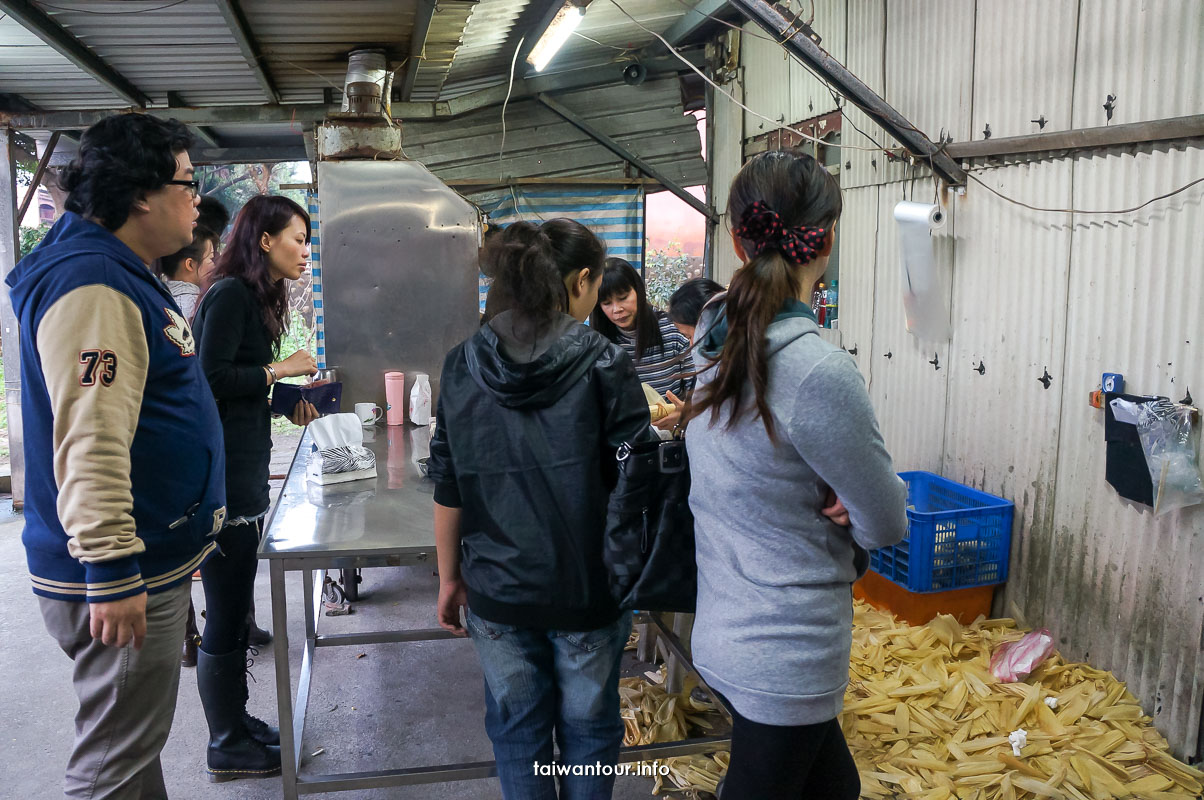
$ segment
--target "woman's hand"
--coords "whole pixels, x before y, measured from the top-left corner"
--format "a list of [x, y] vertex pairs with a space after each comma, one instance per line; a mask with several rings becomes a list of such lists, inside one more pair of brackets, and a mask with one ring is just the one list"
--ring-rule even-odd
[[319, 414], [314, 406], [306, 400], [300, 400], [288, 418], [292, 423], [300, 427], [304, 427], [319, 418]]
[[306, 351], [302, 349], [296, 351], [287, 358], [280, 362], [276, 371], [279, 378], [308, 376], [317, 372], [316, 359]]
[[663, 430], [672, 430], [680, 422], [685, 404], [685, 402], [681, 400], [673, 393], [670, 390], [667, 394], [667, 399], [674, 405], [674, 411], [652, 424], [657, 428]]
[[837, 525], [847, 527], [851, 525], [849, 515], [841, 500], [836, 495], [830, 487], [828, 490], [825, 507], [821, 509], [821, 513]]
[[466, 636], [467, 632], [461, 623], [460, 608], [467, 608], [466, 587], [461, 578], [446, 580], [441, 580], [437, 605], [437, 618], [440, 626], [456, 635], [461, 637]]

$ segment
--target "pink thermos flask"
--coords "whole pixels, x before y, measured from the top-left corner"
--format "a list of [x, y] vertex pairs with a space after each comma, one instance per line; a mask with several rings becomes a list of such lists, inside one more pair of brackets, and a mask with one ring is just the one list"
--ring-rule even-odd
[[386, 418], [387, 425], [402, 425], [405, 421], [405, 409], [407, 400], [404, 390], [404, 374], [400, 372], [385, 372]]

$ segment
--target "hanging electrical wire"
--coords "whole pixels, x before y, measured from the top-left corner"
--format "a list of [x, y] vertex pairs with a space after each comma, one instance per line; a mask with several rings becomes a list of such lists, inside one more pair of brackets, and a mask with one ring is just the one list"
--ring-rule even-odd
[[1140, 210], [1158, 201], [1166, 199], [1184, 192], [1193, 187], [1204, 182], [1204, 177], [1198, 178], [1176, 189], [1148, 200], [1138, 205], [1129, 208], [1116, 210], [1088, 210], [1073, 208], [1053, 208], [1034, 206], [1007, 196], [996, 190], [972, 173], [968, 173], [968, 177], [992, 193], [1004, 200], [1030, 210], [1042, 212], [1083, 214], [1116, 215], [1130, 213]]
[[509, 83], [506, 97], [502, 107], [501, 118], [501, 138], [498, 161], [499, 173], [499, 179], [505, 179], [504, 170], [503, 159], [506, 135], [506, 113], [513, 89], [515, 72], [518, 54], [525, 40], [525, 35], [518, 42], [513, 55], [509, 75]]
[[[609, 0], [617, 9], [641, 29], [655, 37], [673, 54], [706, 82], [741, 108], [754, 116], [795, 134], [806, 140], [829, 147], [884, 153], [890, 158], [896, 158], [895, 154], [878, 144], [876, 140], [863, 131], [845, 114], [841, 102], [836, 102], [843, 120], [848, 120], [855, 130], [877, 146], [865, 147], [846, 144], [836, 144], [807, 134], [791, 126], [784, 125], [749, 108], [696, 67], [663, 36], [647, 27], [623, 8], [616, 0]], [[1204, 182], [1204, 177], [1196, 179], [1170, 192], [1150, 199], [1130, 208], [1118, 210], [1106, 210], [1038, 207], [1010, 197], [992, 188], [972, 173], [967, 173], [968, 177], [1005, 201], [1039, 212], [1115, 215], [1135, 212], [1161, 200], [1174, 196]], [[836, 93], [832, 86], [809, 66], [796, 58], [790, 51], [786, 50], [787, 54], [795, 61], [803, 66], [826, 87], [836, 100]], [[704, 16], [738, 30], [742, 29], [708, 14]], [[916, 157], [922, 161], [927, 161], [932, 168], [932, 155]], [[913, 126], [907, 126], [913, 131], [927, 138], [926, 134]], [[938, 146], [929, 140], [939, 152], [947, 145], [945, 141]]]
[[70, 8], [57, 6], [45, 3], [38, 4], [42, 8], [71, 13], [77, 13], [101, 16], [107, 16], [130, 15], [154, 12], [169, 9], [187, 2], [187, 0], [175, 0], [177, 1], [151, 8], [143, 8], [121, 11], [98, 11], [81, 8]]
[[689, 60], [662, 35], [646, 26], [628, 12], [615, 0], [609, 0], [615, 7], [638, 27], [662, 42], [667, 49], [707, 83], [749, 114], [795, 134], [805, 140], [829, 147], [873, 152], [879, 152], [882, 148], [833, 143], [808, 134], [794, 127], [782, 124], [781, 120], [772, 119], [753, 110], [738, 100], [729, 92], [709, 77]]

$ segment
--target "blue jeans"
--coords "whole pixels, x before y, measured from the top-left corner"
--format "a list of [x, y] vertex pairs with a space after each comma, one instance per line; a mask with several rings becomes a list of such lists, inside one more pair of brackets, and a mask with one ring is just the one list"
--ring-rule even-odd
[[[614, 623], [598, 630], [579, 632], [524, 628], [485, 621], [470, 611], [466, 613], [468, 631], [477, 650], [485, 677], [486, 729], [492, 742], [504, 800], [557, 800], [557, 778], [547, 774], [536, 774], [535, 763], [545, 768], [553, 763], [553, 738], [560, 749], [560, 765], [615, 766], [624, 733], [619, 707], [618, 684], [620, 660], [631, 630], [631, 614], [625, 613]], [[611, 800], [614, 775], [559, 775], [560, 800]]]

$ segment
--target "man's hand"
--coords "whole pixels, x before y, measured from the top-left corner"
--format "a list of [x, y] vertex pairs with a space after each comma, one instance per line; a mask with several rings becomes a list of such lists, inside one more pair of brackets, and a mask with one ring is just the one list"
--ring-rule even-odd
[[467, 607], [466, 586], [461, 578], [446, 580], [441, 580], [437, 606], [437, 617], [440, 626], [458, 636], [466, 636], [467, 632], [461, 623], [460, 614], [461, 607]]
[[146, 616], [147, 594], [143, 592], [123, 599], [107, 602], [90, 603], [90, 631], [93, 638], [100, 640], [106, 645], [121, 648], [133, 643], [134, 649], [141, 649], [146, 635]]
[[835, 494], [833, 490], [829, 488], [828, 490], [825, 507], [821, 509], [821, 513], [837, 525], [847, 527], [851, 524], [848, 512], [845, 508], [842, 502]]

